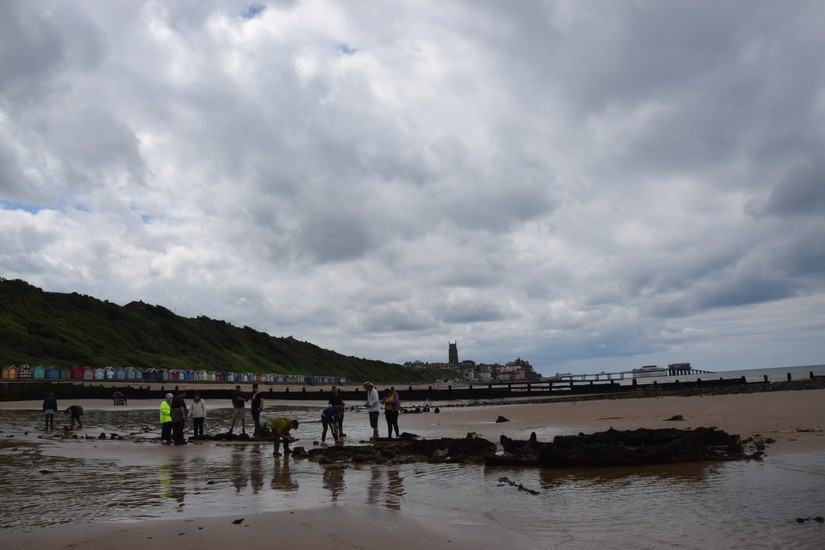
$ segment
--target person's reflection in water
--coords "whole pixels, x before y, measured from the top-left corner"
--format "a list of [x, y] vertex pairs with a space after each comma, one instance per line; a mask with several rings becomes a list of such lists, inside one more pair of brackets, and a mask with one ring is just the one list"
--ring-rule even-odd
[[250, 465], [250, 477], [253, 493], [257, 494], [264, 485], [264, 475], [263, 466], [261, 460], [261, 454], [260, 447], [256, 446], [251, 450]]
[[286, 455], [283, 459], [277, 458], [274, 459], [274, 467], [273, 476], [271, 484], [272, 489], [284, 491], [294, 491], [298, 489], [298, 483], [293, 480], [290, 471], [290, 457]]
[[182, 508], [185, 504], [185, 494], [186, 474], [183, 463], [183, 458], [179, 456], [170, 457], [170, 463], [165, 464], [161, 464], [158, 468], [159, 491], [158, 495], [161, 499], [172, 498], [176, 500], [178, 504], [178, 511], [182, 511]]
[[248, 475], [245, 462], [245, 448], [242, 446], [236, 446], [231, 452], [230, 474], [233, 486], [236, 488], [236, 493], [240, 493], [246, 486], [248, 482]]
[[367, 502], [370, 504], [379, 504], [383, 487], [381, 469], [376, 466], [370, 466], [371, 474], [367, 489]]
[[332, 465], [324, 468], [323, 479], [323, 487], [327, 489], [331, 492], [331, 498], [332, 502], [336, 502], [338, 498], [343, 492], [345, 486], [344, 477], [344, 472], [345, 466]]
[[388, 481], [387, 484], [386, 500], [385, 504], [387, 508], [395, 510], [401, 510], [400, 499], [405, 493], [403, 481], [398, 468], [390, 468], [387, 472]]

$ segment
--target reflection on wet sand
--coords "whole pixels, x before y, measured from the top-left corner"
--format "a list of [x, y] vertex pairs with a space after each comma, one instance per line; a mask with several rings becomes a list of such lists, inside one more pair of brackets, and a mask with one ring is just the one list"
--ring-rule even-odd
[[261, 446], [257, 446], [252, 448], [250, 454], [250, 478], [253, 494], [258, 494], [260, 490], [264, 487], [264, 468], [262, 460], [263, 454]]
[[[384, 505], [387, 508], [393, 510], [401, 510], [401, 498], [405, 493], [403, 479], [398, 466], [370, 466], [370, 478], [367, 487], [367, 503], [372, 504]], [[386, 474], [387, 479], [385, 487], [383, 479], [384, 474]]]
[[329, 490], [331, 495], [331, 501], [336, 503], [342, 494], [345, 487], [344, 471], [348, 466], [336, 465], [330, 465], [325, 467], [324, 466], [323, 479], [323, 487]]
[[298, 483], [293, 480], [290, 468], [291, 459], [285, 456], [282, 460], [280, 457], [274, 457], [274, 467], [271, 485], [272, 489], [284, 491], [296, 491], [299, 487]]
[[158, 466], [159, 496], [161, 500], [168, 498], [176, 500], [179, 512], [185, 504], [187, 476], [182, 456], [170, 456], [170, 462], [162, 464]]

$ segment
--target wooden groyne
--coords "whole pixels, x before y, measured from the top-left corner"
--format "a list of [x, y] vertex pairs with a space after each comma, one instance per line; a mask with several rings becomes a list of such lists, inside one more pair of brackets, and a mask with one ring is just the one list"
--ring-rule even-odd
[[[405, 404], [432, 402], [479, 401], [514, 398], [536, 398], [593, 395], [625, 394], [642, 391], [669, 392], [697, 389], [729, 388], [735, 386], [771, 385], [766, 376], [762, 382], [747, 382], [744, 377], [703, 379], [699, 378], [666, 382], [632, 380], [629, 384], [620, 384], [615, 381], [577, 380], [449, 385], [395, 385]], [[38, 400], [53, 392], [59, 400], [82, 399], [100, 399], [111, 400], [116, 391], [126, 395], [127, 399], [156, 399], [179, 388], [185, 390], [190, 398], [195, 390], [208, 400], [231, 400], [234, 385], [205, 382], [176, 382], [148, 384], [132, 381], [6, 380], [0, 381], [0, 401]], [[284, 385], [270, 385], [261, 383], [260, 387], [268, 401], [313, 401], [326, 402], [329, 398], [330, 386]], [[365, 393], [360, 386], [341, 386], [344, 401], [351, 406], [365, 401]], [[251, 393], [251, 384], [240, 384], [244, 392]], [[825, 380], [825, 376], [815, 376], [812, 371], [808, 378]], [[391, 385], [378, 384], [379, 390]], [[791, 373], [786, 378], [791, 382]]]

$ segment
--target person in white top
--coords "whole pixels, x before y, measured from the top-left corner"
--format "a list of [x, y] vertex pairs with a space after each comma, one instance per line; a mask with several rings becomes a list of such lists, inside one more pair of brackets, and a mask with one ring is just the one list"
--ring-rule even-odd
[[374, 442], [378, 440], [378, 420], [381, 407], [379, 395], [373, 384], [370, 382], [366, 382], [362, 385], [367, 392], [367, 401], [366, 406], [368, 410], [370, 426], [373, 428], [373, 435], [370, 440], [370, 441]]
[[190, 413], [193, 419], [194, 437], [203, 437], [204, 433], [204, 428], [206, 413], [205, 401], [200, 397], [199, 392], [195, 392], [193, 402]]

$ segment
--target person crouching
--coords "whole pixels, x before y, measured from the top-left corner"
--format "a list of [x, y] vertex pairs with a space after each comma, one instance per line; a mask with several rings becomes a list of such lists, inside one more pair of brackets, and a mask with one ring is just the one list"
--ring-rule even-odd
[[290, 431], [298, 427], [298, 421], [291, 417], [277, 417], [267, 422], [274, 436], [274, 456], [281, 456], [280, 449], [281, 442], [283, 439], [284, 453], [288, 456], [290, 452], [289, 443], [296, 440], [291, 436]]

